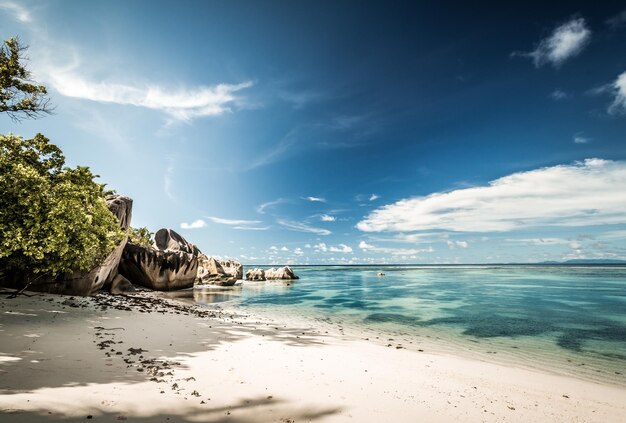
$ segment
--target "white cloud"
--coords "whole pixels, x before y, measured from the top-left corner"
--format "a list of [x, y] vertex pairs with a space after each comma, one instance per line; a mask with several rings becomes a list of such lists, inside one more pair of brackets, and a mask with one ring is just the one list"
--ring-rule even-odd
[[610, 114], [614, 114], [614, 115], [626, 113], [626, 71], [620, 74], [612, 86], [614, 98], [613, 103], [610, 105], [608, 110]]
[[300, 248], [295, 248], [293, 252], [294, 254], [298, 256], [302, 256], [304, 253], [304, 251]]
[[369, 201], [374, 201], [380, 198], [380, 196], [376, 194], [372, 194], [369, 199]]
[[[242, 220], [228, 219], [211, 216], [207, 216], [205, 217], [215, 223], [219, 224], [232, 226], [236, 226], [240, 227], [246, 225], [253, 225], [261, 223], [260, 221], [256, 220]], [[245, 228], [248, 229], [250, 228]]]
[[590, 140], [590, 138], [586, 137], [582, 134], [576, 134], [573, 139], [574, 143], [577, 144], [587, 144]]
[[277, 249], [279, 248], [275, 246], [271, 246], [270, 249], [270, 250], [275, 251], [279, 250]]
[[322, 214], [320, 217], [321, 221], [326, 222], [332, 222], [336, 220], [337, 219], [333, 216], [325, 214]]
[[434, 250], [431, 246], [425, 249], [413, 249], [399, 248], [383, 247], [379, 247], [369, 244], [362, 240], [359, 244], [360, 249], [366, 252], [373, 252], [380, 253], [389, 254], [397, 256], [411, 256], [426, 252], [434, 252]]
[[11, 13], [16, 20], [22, 23], [28, 23], [32, 22], [32, 18], [29, 11], [25, 8], [17, 3], [11, 2], [0, 2], [0, 9]]
[[450, 231], [477, 232], [494, 232], [541, 226], [582, 226], [626, 223], [626, 162], [595, 159], [588, 159], [571, 165], [562, 165], [517, 173], [494, 180], [489, 185], [431, 194], [427, 196], [407, 199], [379, 208], [357, 224], [359, 230], [367, 232], [396, 231], [405, 232], [440, 229]]
[[280, 251], [286, 252], [290, 250], [285, 246], [284, 246], [280, 248]]
[[345, 254], [354, 252], [353, 251], [352, 248], [344, 244], [339, 244], [337, 247], [333, 246], [329, 247], [329, 251], [332, 252], [345, 253]]
[[323, 252], [327, 252], [328, 250], [328, 248], [326, 244], [324, 243], [319, 243], [313, 246], [313, 247], [316, 251]]
[[448, 247], [451, 249], [464, 248], [462, 249], [468, 248], [469, 245], [467, 241], [452, 241], [448, 240], [447, 243]]
[[353, 252], [352, 248], [344, 244], [340, 244], [336, 246], [328, 246], [327, 244], [323, 243], [319, 243], [313, 246], [313, 247], [316, 251], [321, 252], [327, 252], [342, 253], [346, 254], [351, 253]]
[[332, 232], [326, 229], [312, 227], [303, 223], [290, 221], [281, 219], [278, 219], [277, 222], [280, 225], [290, 230], [295, 231], [301, 232], [312, 233], [319, 235], [330, 235]]
[[306, 197], [303, 198], [306, 200], [312, 202], [326, 202], [326, 199], [318, 197], [310, 196]]
[[549, 62], [556, 67], [560, 66], [564, 61], [579, 54], [588, 43], [591, 37], [591, 32], [587, 27], [584, 18], [575, 18], [559, 26], [552, 32], [550, 36], [540, 41], [536, 49], [529, 53], [513, 53], [513, 55], [523, 56], [532, 58], [536, 67], [539, 67]]
[[102, 80], [98, 81], [89, 80], [80, 74], [81, 70], [72, 68], [64, 69], [53, 67], [44, 67], [45, 74], [40, 76], [62, 95], [69, 97], [89, 100], [97, 102], [134, 106], [163, 111], [176, 121], [189, 121], [195, 118], [209, 116], [217, 116], [232, 111], [232, 106], [241, 100], [234, 93], [252, 86], [252, 82], [248, 81], [237, 84], [219, 84], [211, 87], [203, 86], [187, 89], [182, 88], [174, 90], [156, 85], [130, 85]]
[[179, 225], [183, 229], [195, 229], [202, 228], [206, 226], [206, 222], [202, 219], [198, 219], [189, 224], [189, 223], [184, 222]]

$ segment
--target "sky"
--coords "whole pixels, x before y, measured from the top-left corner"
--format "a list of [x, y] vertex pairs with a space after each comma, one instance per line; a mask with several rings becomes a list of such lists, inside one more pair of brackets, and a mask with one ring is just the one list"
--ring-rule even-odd
[[69, 166], [88, 165], [108, 187], [134, 199], [132, 226], [174, 229], [209, 255], [235, 258], [246, 264], [498, 263], [581, 259], [626, 259], [626, 7], [623, 2], [492, 2], [222, 1], [0, 1], [0, 35], [5, 39], [17, 35], [27, 46], [32, 78], [48, 87], [55, 114], [40, 119], [18, 122], [0, 116], [0, 131], [31, 137], [39, 131], [64, 150]]

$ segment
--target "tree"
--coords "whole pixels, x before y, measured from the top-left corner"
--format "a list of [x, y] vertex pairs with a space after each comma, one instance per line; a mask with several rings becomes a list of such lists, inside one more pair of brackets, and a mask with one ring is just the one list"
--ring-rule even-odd
[[65, 159], [60, 149], [39, 133], [32, 140], [9, 134], [0, 136], [0, 231], [0, 269], [33, 274], [56, 274], [78, 270], [90, 270], [103, 261], [106, 257], [125, 236], [115, 216], [109, 211], [104, 198], [104, 185], [94, 182], [95, 175], [86, 167], [64, 168]]
[[22, 46], [17, 38], [9, 38], [0, 48], [0, 112], [5, 112], [14, 120], [19, 121], [23, 118], [37, 118], [44, 114], [49, 114], [52, 110], [50, 106], [46, 87], [32, 82], [30, 72], [21, 64], [26, 60], [25, 53], [28, 47]]
[[129, 238], [132, 243], [143, 246], [148, 247], [152, 246], [153, 242], [153, 238], [152, 240], [153, 233], [149, 231], [147, 227], [135, 228], [131, 226], [129, 234]]

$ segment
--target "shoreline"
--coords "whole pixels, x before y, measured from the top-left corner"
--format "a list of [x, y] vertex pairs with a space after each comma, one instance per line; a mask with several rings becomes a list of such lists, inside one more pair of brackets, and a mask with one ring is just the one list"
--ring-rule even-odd
[[300, 320], [264, 322], [257, 315], [233, 316], [230, 310], [187, 305], [180, 301], [163, 299], [150, 293], [140, 293], [130, 298], [101, 295], [86, 298], [45, 295], [0, 300], [0, 329], [3, 341], [0, 350], [0, 405], [3, 421], [14, 421], [89, 420], [182, 421], [285, 422], [312, 421], [379, 421], [384, 417], [406, 422], [421, 418], [436, 422], [457, 419], [476, 421], [625, 421], [624, 387], [435, 352], [383, 346], [378, 342], [355, 338], [351, 333], [335, 333], [319, 327], [302, 326]]
[[524, 340], [514, 343], [509, 339], [486, 338], [480, 339], [454, 333], [447, 328], [427, 328], [421, 327], [413, 332], [399, 326], [359, 324], [347, 318], [342, 319], [338, 316], [322, 317], [309, 314], [294, 314], [292, 309], [241, 306], [230, 300], [211, 303], [197, 302], [193, 297], [195, 293], [214, 293], [222, 296], [232, 288], [212, 287], [204, 287], [199, 289], [170, 292], [161, 292], [157, 295], [188, 305], [197, 305], [208, 310], [217, 309], [254, 323], [267, 321], [271, 323], [277, 322], [319, 327], [323, 327], [331, 335], [357, 340], [366, 340], [387, 347], [394, 348], [398, 346], [416, 352], [426, 352], [484, 362], [492, 363], [573, 378], [580, 380], [626, 388], [626, 375], [618, 365], [611, 369], [603, 368], [608, 362], [607, 357], [600, 357], [601, 365], [593, 361], [596, 357], [549, 346], [551, 354], [545, 354], [547, 340], [529, 340], [538, 343], [531, 348], [527, 344], [520, 347], [514, 344], [523, 344], [530, 341]]

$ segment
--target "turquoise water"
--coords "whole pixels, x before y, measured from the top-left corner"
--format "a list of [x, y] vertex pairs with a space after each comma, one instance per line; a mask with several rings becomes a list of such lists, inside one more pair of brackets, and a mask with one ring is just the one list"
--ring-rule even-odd
[[[626, 383], [626, 266], [466, 266], [462, 267], [412, 266], [336, 267], [294, 267], [301, 279], [293, 282], [244, 282], [243, 286], [229, 290], [196, 292], [195, 300], [202, 303], [216, 303], [252, 311], [291, 315], [342, 326], [366, 329], [396, 336], [401, 335], [403, 340], [417, 345], [428, 340], [440, 339], [441, 344], [481, 354], [500, 354], [499, 359], [549, 367], [563, 372]], [[376, 276], [381, 271], [385, 273], [384, 277]]]

